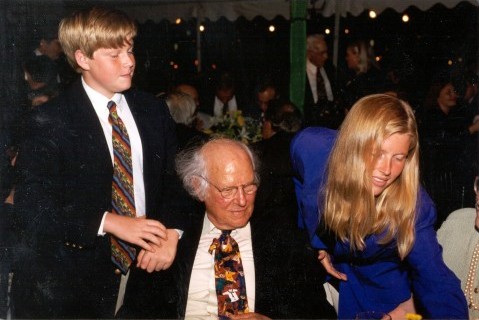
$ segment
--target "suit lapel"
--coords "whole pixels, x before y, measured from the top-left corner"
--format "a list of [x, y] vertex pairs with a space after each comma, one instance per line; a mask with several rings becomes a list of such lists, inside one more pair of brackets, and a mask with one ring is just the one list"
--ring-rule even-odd
[[112, 170], [111, 156], [109, 150], [100, 122], [91, 102], [82, 86], [80, 80], [73, 85], [71, 90], [67, 96], [68, 100], [64, 107], [69, 108], [68, 112], [70, 116], [69, 130], [73, 138], [76, 143], [77, 153], [82, 158], [87, 161], [101, 167], [105, 170]]

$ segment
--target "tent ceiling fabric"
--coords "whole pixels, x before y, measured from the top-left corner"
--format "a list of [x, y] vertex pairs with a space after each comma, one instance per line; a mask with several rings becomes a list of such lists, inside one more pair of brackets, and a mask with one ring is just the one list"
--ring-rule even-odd
[[227, 19], [233, 21], [242, 16], [249, 20], [253, 19], [257, 16], [261, 16], [270, 21], [277, 16], [282, 16], [288, 20], [290, 16], [290, 4], [289, 0], [226, 0], [219, 1], [205, 0], [198, 0], [196, 1], [150, 1], [152, 2], [145, 1], [141, 4], [136, 4], [132, 1], [124, 5], [129, 15], [136, 18], [138, 21], [143, 22], [147, 20], [159, 21], [165, 19], [170, 21], [174, 21], [178, 18], [187, 19], [194, 17], [200, 17], [209, 19], [215, 21], [222, 17]]
[[361, 14], [365, 10], [373, 10], [378, 14], [388, 8], [393, 9], [398, 12], [402, 12], [410, 6], [414, 6], [423, 11], [430, 9], [433, 6], [439, 3], [448, 8], [452, 8], [461, 2], [468, 2], [476, 6], [479, 5], [479, 0], [320, 0], [315, 3], [315, 8], [321, 9], [320, 14], [327, 17], [335, 14], [337, 1], [341, 2], [342, 11], [342, 15], [348, 13], [356, 16]]
[[[177, 18], [188, 19], [195, 17], [205, 18], [215, 21], [222, 17], [232, 21], [241, 16], [249, 20], [261, 16], [268, 20], [280, 16], [290, 19], [290, 2], [295, 0], [180, 0], [176, 1], [168, 0], [139, 0], [135, 1], [117, 0], [102, 0], [108, 3], [116, 3], [118, 7], [125, 8], [130, 15], [142, 23], [147, 20], [160, 21], [164, 19], [174, 22]], [[340, 8], [342, 17], [348, 13], [356, 16], [369, 9], [375, 10], [379, 14], [389, 7], [400, 13], [412, 5], [423, 11], [429, 9], [436, 4], [440, 3], [448, 8], [453, 8], [460, 2], [467, 2], [479, 7], [479, 0], [313, 0], [309, 8], [316, 8], [319, 14], [328, 17], [336, 13], [336, 8]], [[73, 0], [62, 0], [66, 2]]]

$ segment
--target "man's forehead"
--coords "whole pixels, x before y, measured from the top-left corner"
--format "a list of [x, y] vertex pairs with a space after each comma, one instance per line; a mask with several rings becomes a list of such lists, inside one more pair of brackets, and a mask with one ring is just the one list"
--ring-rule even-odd
[[318, 52], [323, 52], [327, 51], [327, 47], [328, 46], [324, 45], [317, 44], [312, 47], [311, 51]]

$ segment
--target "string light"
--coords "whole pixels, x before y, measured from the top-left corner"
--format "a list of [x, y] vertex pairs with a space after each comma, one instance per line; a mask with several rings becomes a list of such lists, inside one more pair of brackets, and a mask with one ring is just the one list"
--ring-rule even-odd
[[270, 25], [269, 27], [269, 31], [272, 32], [276, 31], [275, 30], [275, 26], [274, 25]]
[[325, 34], [330, 34], [331, 32], [332, 31], [328, 28], [325, 29]]
[[375, 19], [377, 16], [376, 12], [374, 10], [370, 10], [369, 12], [369, 16], [371, 19]]
[[175, 21], [175, 22], [177, 25], [181, 23], [182, 22], [181, 18], [177, 18]]
[[204, 32], [205, 28], [203, 25], [200, 25], [199, 27], [199, 31], [202, 32]]
[[409, 22], [409, 16], [406, 14], [405, 13], [402, 17], [402, 21], [405, 23]]

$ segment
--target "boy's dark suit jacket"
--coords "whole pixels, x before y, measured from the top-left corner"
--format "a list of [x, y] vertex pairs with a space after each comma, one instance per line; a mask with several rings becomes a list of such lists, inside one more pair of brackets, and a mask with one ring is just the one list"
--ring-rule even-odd
[[[97, 236], [103, 213], [111, 209], [112, 161], [101, 125], [90, 101], [80, 82], [76, 81], [63, 95], [40, 107], [34, 112], [29, 120], [26, 138], [20, 150], [17, 164], [20, 174], [15, 196], [16, 216], [16, 228], [21, 240], [17, 248], [18, 258], [15, 262], [13, 294], [17, 318], [43, 317], [48, 318], [90, 318], [113, 317], [120, 277], [110, 259], [109, 236]], [[172, 173], [176, 146], [175, 128], [166, 106], [152, 96], [133, 90], [124, 93], [135, 120], [142, 141], [146, 210], [147, 216], [160, 221], [168, 227], [182, 229], [183, 217], [168, 206], [169, 192], [174, 192], [168, 182]]]
[[[259, 212], [255, 212], [251, 220], [252, 241], [255, 267], [255, 311], [264, 315], [274, 318], [336, 318], [335, 311], [326, 300], [323, 287], [324, 275], [322, 268], [316, 258], [316, 254], [306, 246], [307, 239], [293, 225], [287, 226], [282, 223], [284, 219], [276, 219], [273, 213], [265, 217]], [[128, 311], [126, 317], [137, 318], [180, 318], [184, 317], [191, 274], [196, 253], [201, 234], [205, 209], [202, 205], [198, 205], [197, 213], [191, 213], [188, 219], [189, 225], [185, 230], [184, 236], [179, 243], [177, 257], [173, 266], [169, 270], [159, 272], [156, 281], [150, 283], [148, 287], [138, 287], [139, 281], [132, 281], [132, 286], [128, 285], [126, 298]], [[146, 291], [152, 293], [148, 300], [135, 299], [135, 297], [146, 296], [141, 291]], [[135, 274], [135, 276], [144, 276], [144, 274]], [[168, 273], [168, 277], [160, 275]]]

